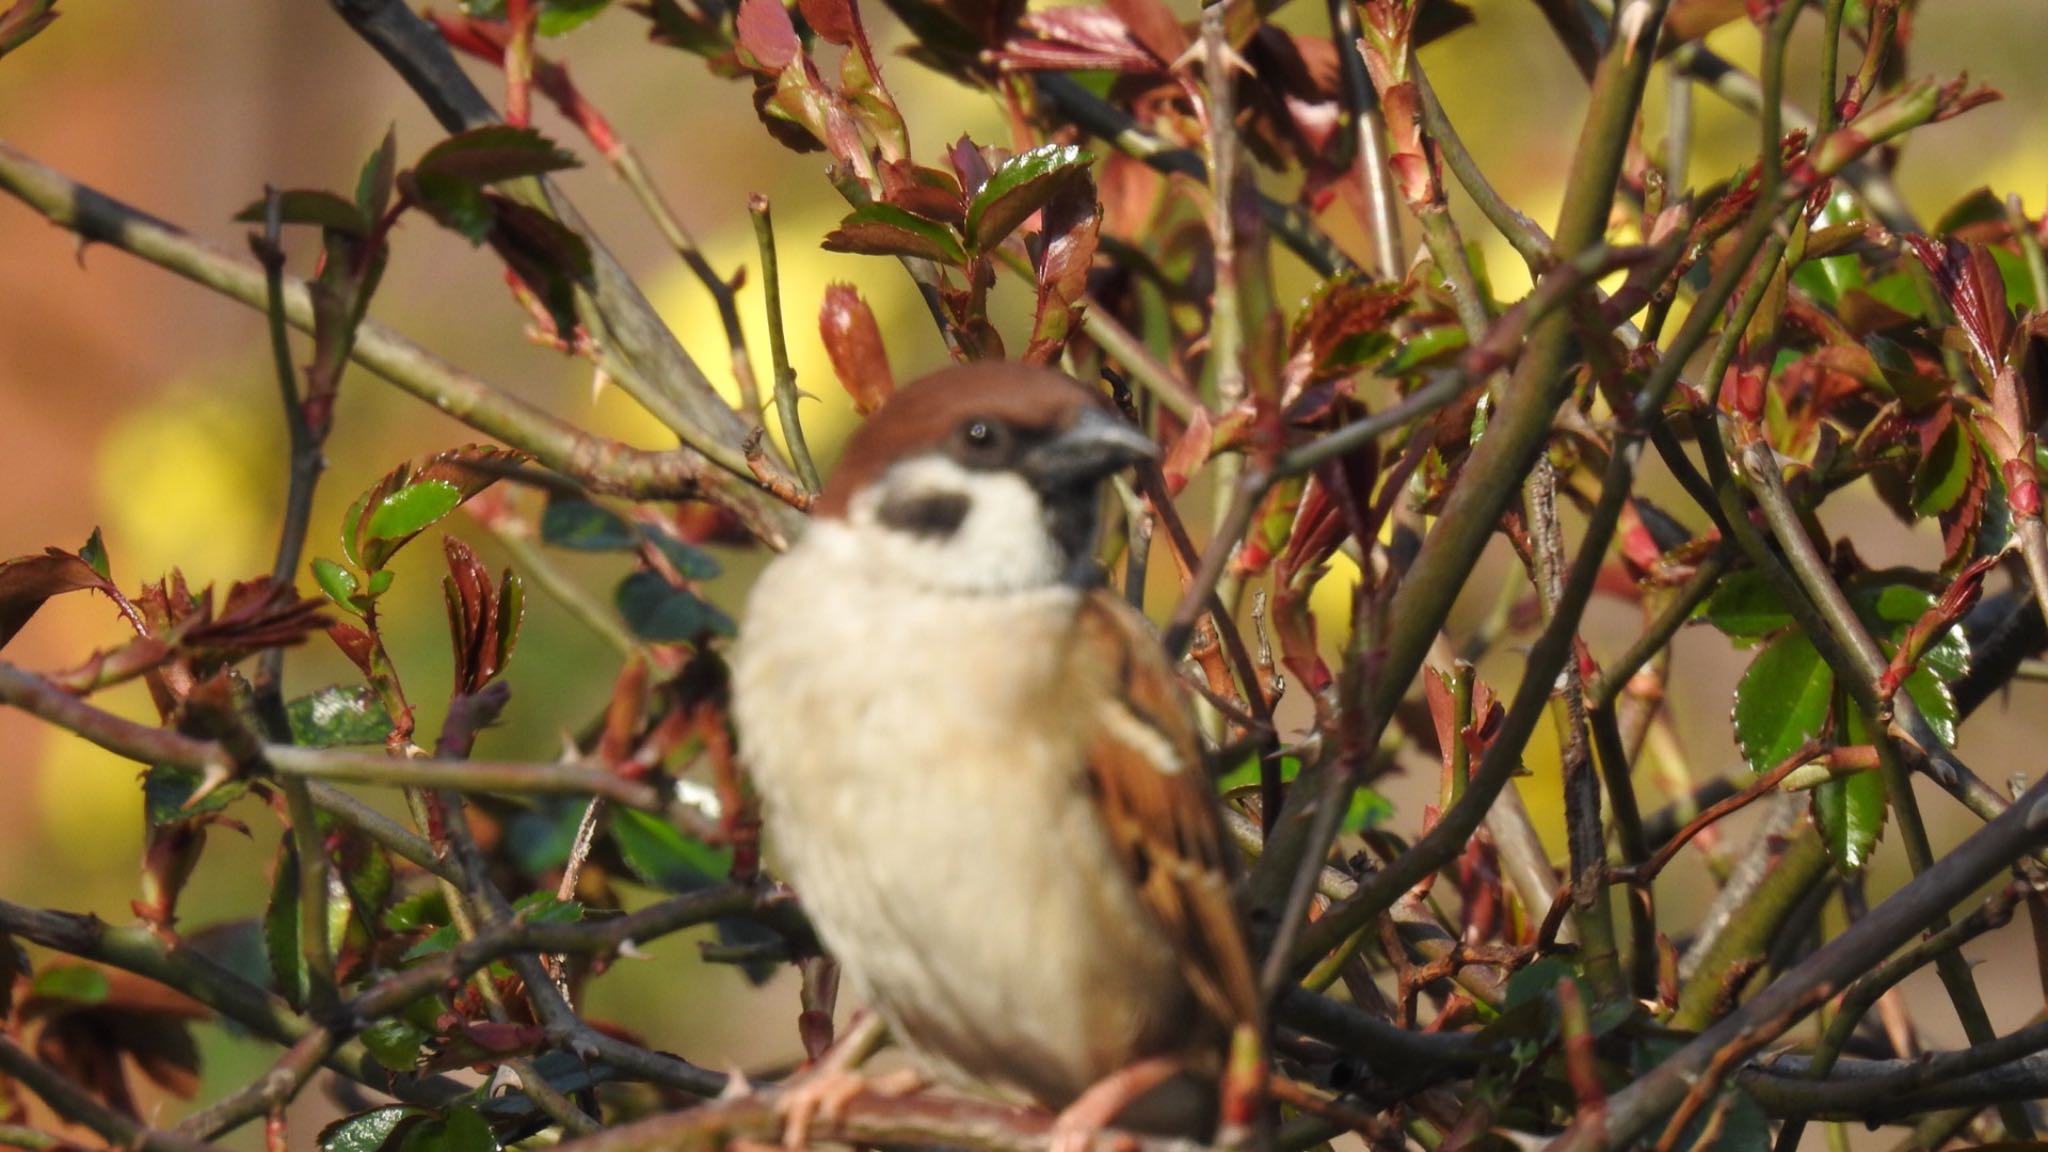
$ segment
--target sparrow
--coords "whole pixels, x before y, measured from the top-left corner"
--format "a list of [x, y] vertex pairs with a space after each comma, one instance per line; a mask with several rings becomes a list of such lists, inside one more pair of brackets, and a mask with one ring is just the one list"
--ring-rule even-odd
[[742, 755], [762, 800], [770, 848], [845, 978], [928, 1073], [1062, 1111], [1062, 1122], [1199, 1133], [1214, 1119], [1215, 1083], [1232, 1029], [1259, 1021], [1256, 983], [1233, 898], [1233, 859], [1182, 684], [1144, 617], [1101, 584], [1093, 552], [1104, 483], [1119, 470], [1157, 455], [1156, 446], [1081, 384], [1049, 368], [982, 362], [946, 369], [902, 389], [854, 434], [798, 542], [764, 569], [751, 593], [732, 660], [734, 711]]

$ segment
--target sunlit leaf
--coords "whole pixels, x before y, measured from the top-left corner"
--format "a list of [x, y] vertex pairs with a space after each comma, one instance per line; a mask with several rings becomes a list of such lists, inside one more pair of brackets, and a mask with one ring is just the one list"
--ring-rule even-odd
[[379, 1152], [403, 1120], [427, 1115], [422, 1109], [402, 1105], [384, 1107], [344, 1117], [331, 1123], [320, 1131], [317, 1140], [323, 1152]]
[[314, 558], [309, 566], [316, 583], [332, 603], [351, 612], [360, 611], [352, 602], [359, 588], [355, 575], [342, 565], [324, 558]]
[[341, 686], [336, 684], [288, 701], [286, 708], [294, 743], [310, 747], [327, 747], [382, 744], [393, 730], [392, 719], [375, 690], [367, 685]]
[[440, 480], [428, 480], [400, 488], [386, 496], [372, 508], [364, 533], [370, 539], [392, 539], [412, 535], [435, 523], [459, 506], [464, 494], [455, 484]]
[[946, 226], [914, 215], [890, 204], [874, 202], [860, 206], [843, 219], [839, 227], [825, 237], [822, 246], [829, 251], [867, 254], [909, 256], [957, 266], [966, 264], [966, 254], [958, 237]]
[[995, 169], [969, 202], [964, 232], [976, 251], [990, 252], [1050, 200], [1069, 181], [1086, 174], [1093, 158], [1074, 145], [1046, 144], [1011, 157]]

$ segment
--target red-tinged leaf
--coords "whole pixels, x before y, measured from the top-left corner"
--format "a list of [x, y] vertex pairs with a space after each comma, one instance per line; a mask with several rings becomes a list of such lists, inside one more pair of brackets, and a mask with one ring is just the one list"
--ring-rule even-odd
[[[893, 96], [880, 76], [879, 67], [859, 20], [857, 8], [851, 8], [854, 48], [843, 55], [839, 71], [841, 101], [849, 113], [847, 120], [865, 128], [876, 144], [874, 150], [884, 162], [904, 162], [908, 160], [910, 148], [907, 126]], [[854, 148], [866, 153], [855, 132], [849, 131], [851, 148], [836, 151], [843, 162], [854, 163], [858, 158]]]
[[538, 1026], [484, 1021], [465, 1023], [460, 1030], [461, 1037], [486, 1052], [500, 1056], [532, 1051], [546, 1039], [546, 1031]]
[[[1981, 597], [1984, 577], [1998, 561], [1997, 556], [1983, 556], [1964, 566], [1944, 590], [1902, 634], [1887, 671], [1892, 684], [1904, 683], [1909, 670], [1920, 665], [1931, 649], [1948, 637]], [[1955, 645], [1951, 644], [1941, 659], [1950, 662], [1935, 670], [1945, 678], [1961, 672], [1954, 664]]]
[[1037, 280], [1037, 295], [1031, 340], [1022, 358], [1030, 362], [1051, 364], [1057, 361], [1082, 316], [1088, 276], [1097, 248], [1103, 213], [1093, 182], [1084, 175], [1059, 189], [1042, 209], [1042, 226], [1031, 245]]
[[451, 536], [444, 538], [444, 551], [450, 574], [444, 578], [444, 599], [449, 621], [454, 654], [454, 685], [458, 695], [475, 695], [501, 673], [515, 641], [523, 605], [523, 589], [516, 576], [507, 569], [501, 585], [494, 585], [486, 568], [463, 542]]
[[1069, 184], [1086, 176], [1092, 158], [1075, 146], [1050, 144], [1029, 150], [1003, 162], [973, 196], [969, 204], [964, 232], [976, 252], [990, 252]]
[[4, 56], [14, 51], [45, 29], [60, 14], [54, 11], [56, 0], [17, 0], [4, 14], [0, 14], [0, 56]]
[[835, 283], [826, 287], [821, 306], [819, 322], [822, 340], [840, 383], [852, 399], [857, 412], [865, 417], [879, 409], [895, 391], [895, 383], [878, 325], [870, 308], [851, 284]]
[[1458, 725], [1455, 713], [1455, 702], [1450, 677], [1445, 673], [1430, 667], [1422, 677], [1426, 704], [1444, 772], [1448, 773], [1452, 763], [1452, 753], [1457, 737]]
[[858, 19], [853, 9], [853, 0], [799, 0], [799, 10], [807, 23], [818, 36], [830, 43], [848, 48], [854, 44], [858, 28]]
[[574, 154], [558, 147], [534, 129], [504, 125], [492, 125], [471, 129], [443, 140], [422, 156], [412, 171], [416, 178], [446, 179], [476, 186], [541, 174], [578, 166], [580, 162]]
[[1188, 31], [1163, 0], [1107, 0], [1107, 6], [1127, 27], [1131, 36], [1158, 60], [1169, 63], [1179, 60], [1191, 47], [1193, 40]]
[[322, 614], [323, 600], [300, 598], [293, 586], [264, 577], [232, 585], [217, 616], [211, 613], [211, 588], [201, 595], [196, 616], [175, 622], [170, 630], [184, 652], [224, 664], [265, 649], [301, 644], [312, 632], [328, 628], [333, 622]]
[[1351, 375], [1386, 356], [1397, 344], [1392, 323], [1409, 310], [1408, 290], [1401, 286], [1372, 282], [1361, 276], [1343, 276], [1322, 283], [1300, 312], [1289, 338], [1290, 368], [1288, 384], [1291, 389]]
[[808, 67], [793, 67], [758, 81], [752, 94], [755, 111], [772, 138], [794, 152], [807, 153], [825, 150], [827, 112], [833, 99], [811, 82]]
[[1913, 506], [1917, 516], [1928, 517], [1945, 513], [1962, 498], [1968, 485], [1973, 462], [1977, 460], [1975, 446], [1962, 421], [1955, 419], [1953, 407], [1944, 405], [1936, 409], [1932, 417], [1920, 423], [1920, 456], [1913, 478]]
[[938, 169], [922, 167], [907, 161], [888, 161], [878, 167], [883, 190], [882, 201], [927, 219], [957, 227], [964, 224], [966, 208], [957, 178], [951, 173]]
[[1345, 537], [1349, 521], [1348, 511], [1340, 506], [1342, 500], [1325, 481], [1334, 469], [1322, 469], [1312, 474], [1303, 488], [1285, 546], [1275, 565], [1276, 579], [1291, 585], [1303, 574], [1320, 567], [1327, 562]]
[[839, 227], [825, 237], [822, 246], [829, 251], [866, 254], [908, 256], [956, 266], [965, 265], [967, 256], [958, 238], [949, 227], [913, 215], [887, 203], [870, 203], [858, 207], [844, 219]]
[[1169, 449], [1160, 465], [1170, 494], [1177, 495], [1184, 489], [1190, 477], [1206, 463], [1214, 447], [1214, 427], [1205, 408], [1196, 407], [1184, 430]]
[[992, 166], [986, 151], [974, 145], [970, 139], [964, 135], [948, 148], [947, 156], [965, 196], [970, 197], [977, 195], [989, 178]]
[[999, 66], [1007, 71], [1102, 71], [1147, 75], [1164, 73], [1171, 58], [1161, 60], [1136, 38], [1116, 13], [1103, 8], [1076, 5], [1045, 10], [1027, 15], [1021, 26], [1031, 34], [1013, 39], [994, 55]]
[[131, 1058], [142, 1073], [165, 1090], [189, 1099], [197, 1087], [198, 1050], [188, 1025], [212, 1015], [203, 1005], [163, 985], [115, 968], [77, 969], [97, 974], [102, 991], [88, 998], [43, 994], [34, 988], [20, 1007], [21, 1020], [42, 1022], [36, 1041], [36, 1056], [79, 1084], [105, 1105], [133, 1118], [139, 1115], [121, 1062]]
[[[32, 975], [32, 968], [27, 956], [8, 933], [0, 930], [0, 1018], [12, 1018], [15, 992], [22, 978]], [[8, 1101], [0, 1097], [0, 1115], [4, 1115]]]
[[1995, 262], [1985, 248], [1952, 240], [1939, 242], [1923, 235], [1907, 235], [1904, 242], [1933, 275], [1940, 290], [1953, 311], [1982, 370], [1988, 374], [2003, 366], [2015, 321], [2007, 304], [2004, 283]]
[[111, 592], [112, 586], [103, 575], [79, 555], [51, 548], [41, 555], [20, 557], [0, 563], [0, 646], [4, 646], [50, 597], [82, 589], [98, 589]]
[[783, 71], [801, 54], [802, 46], [788, 12], [780, 0], [741, 0], [735, 24], [740, 48], [764, 70], [775, 73]]
[[327, 634], [337, 647], [366, 678], [373, 674], [371, 658], [374, 644], [368, 632], [354, 625], [338, 623], [328, 627]]
[[173, 656], [173, 648], [157, 637], [140, 637], [109, 651], [97, 651], [80, 664], [68, 670], [48, 675], [52, 682], [77, 695], [86, 695], [104, 688], [131, 680], [160, 666]]
[[1996, 551], [1996, 548], [1979, 548], [1978, 543], [1990, 505], [1991, 491], [1991, 469], [1973, 445], [1967, 452], [1969, 463], [1967, 479], [1961, 496], [1939, 516], [1944, 548], [1943, 571], [1952, 571], [1973, 553]]
[[[372, 222], [355, 202], [328, 191], [298, 189], [278, 193], [281, 224], [310, 225], [340, 230], [355, 235], [363, 235], [369, 232]], [[233, 217], [238, 222], [263, 224], [268, 219], [268, 198], [252, 202]]]
[[586, 241], [553, 217], [530, 206], [493, 194], [486, 194], [494, 217], [487, 241], [510, 270], [546, 308], [557, 334], [566, 338], [577, 330], [579, 321], [575, 305], [575, 288], [592, 278], [591, 252]]

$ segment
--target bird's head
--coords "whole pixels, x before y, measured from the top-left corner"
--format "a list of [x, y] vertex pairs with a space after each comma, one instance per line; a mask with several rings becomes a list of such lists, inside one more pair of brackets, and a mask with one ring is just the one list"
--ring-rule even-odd
[[820, 520], [851, 534], [862, 565], [878, 576], [943, 591], [975, 593], [1050, 586], [1090, 575], [1102, 483], [1115, 472], [1158, 453], [1150, 439], [1114, 414], [1101, 398], [1055, 370], [1014, 363], [978, 363], [942, 370], [902, 389], [855, 434], [815, 509]]

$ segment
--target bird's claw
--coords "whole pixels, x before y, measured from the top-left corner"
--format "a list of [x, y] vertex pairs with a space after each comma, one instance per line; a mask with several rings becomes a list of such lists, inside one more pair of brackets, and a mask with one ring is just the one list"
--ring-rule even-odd
[[864, 1095], [892, 1098], [910, 1094], [922, 1088], [925, 1082], [914, 1073], [904, 1072], [871, 1077], [852, 1070], [822, 1067], [786, 1087], [777, 1097], [774, 1108], [784, 1119], [782, 1142], [792, 1152], [803, 1152], [814, 1130], [830, 1131], [839, 1128], [852, 1101]]

